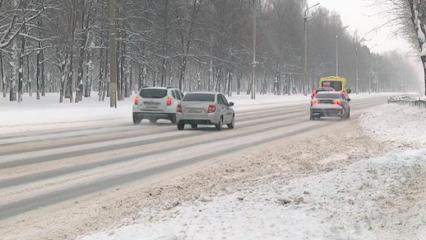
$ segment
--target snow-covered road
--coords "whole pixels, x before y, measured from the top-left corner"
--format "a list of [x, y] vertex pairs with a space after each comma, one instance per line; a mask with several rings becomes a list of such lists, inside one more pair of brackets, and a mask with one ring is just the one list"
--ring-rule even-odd
[[[423, 124], [425, 111], [398, 106], [392, 104], [373, 108], [362, 115], [360, 121], [364, 131], [370, 136], [386, 143], [378, 153], [387, 153], [380, 157], [371, 157], [375, 152], [375, 143], [362, 136], [351, 136], [352, 138], [367, 142], [367, 147], [356, 150], [341, 149], [327, 157], [317, 151], [318, 160], [306, 161], [307, 156], [299, 158], [306, 160], [302, 165], [309, 164], [301, 173], [284, 167], [277, 173], [254, 178], [239, 183], [238, 187], [232, 190], [222, 189], [212, 197], [200, 197], [193, 201], [186, 202], [181, 206], [166, 208], [154, 207], [141, 209], [140, 217], [121, 226], [80, 238], [84, 240], [128, 240], [133, 239], [156, 240], [189, 239], [279, 239], [306, 240], [335, 239], [374, 240], [378, 239], [397, 240], [422, 240], [426, 234], [426, 153], [424, 137], [426, 133]], [[286, 155], [281, 149], [274, 149], [267, 159], [271, 161]], [[356, 153], [365, 150], [369, 151], [362, 160], [356, 160]], [[353, 144], [352, 148], [363, 147], [356, 140], [348, 139], [347, 144]], [[312, 149], [307, 148], [303, 154], [312, 153]], [[317, 141], [318, 146], [324, 147], [322, 141]], [[334, 134], [331, 139], [339, 140]]]
[[[0, 222], [0, 235], [5, 239], [65, 239], [115, 223], [124, 216], [133, 216], [146, 201], [156, 194], [151, 192], [153, 186], [158, 186], [158, 182], [163, 182], [166, 186], [175, 183], [174, 177], [203, 169], [213, 169], [215, 163], [234, 157], [239, 159], [238, 164], [249, 164], [241, 160], [242, 154], [261, 149], [277, 141], [286, 141], [294, 145], [287, 150], [288, 154], [298, 154], [309, 169], [310, 162], [304, 162], [311, 157], [321, 155], [318, 149], [335, 148], [329, 143], [336, 141], [353, 141], [353, 144], [363, 144], [370, 149], [373, 143], [354, 137], [344, 140], [345, 132], [355, 132], [356, 120], [342, 122], [332, 121], [308, 121], [307, 104], [295, 101], [291, 103], [265, 103], [252, 107], [248, 105], [237, 110], [238, 120], [236, 129], [217, 132], [207, 130], [178, 132], [175, 127], [165, 123], [153, 125], [132, 126], [129, 119], [115, 120], [103, 122], [95, 121], [89, 124], [48, 129], [10, 133], [0, 136]], [[386, 102], [384, 97], [355, 99], [353, 103], [353, 115], [354, 119], [371, 107]], [[252, 171], [277, 171], [277, 167], [258, 168], [264, 163], [253, 164]], [[174, 197], [161, 198], [159, 205], [167, 204], [173, 208], [181, 203], [169, 201]], [[344, 130], [338, 136], [327, 137], [331, 129], [337, 131]], [[210, 182], [206, 181], [207, 185], [216, 184], [223, 186], [219, 181]], [[202, 174], [204, 178], [218, 173], [214, 171], [208, 174]], [[309, 136], [321, 133], [321, 138]], [[180, 191], [167, 191], [167, 194], [176, 193]], [[362, 155], [366, 151], [362, 150], [356, 153]], [[197, 192], [192, 186], [191, 193]], [[203, 182], [199, 179], [193, 183]], [[232, 166], [229, 171], [234, 171]]]

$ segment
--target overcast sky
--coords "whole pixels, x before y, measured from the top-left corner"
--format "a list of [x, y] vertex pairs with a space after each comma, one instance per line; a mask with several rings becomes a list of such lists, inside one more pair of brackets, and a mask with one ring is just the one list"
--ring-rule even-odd
[[385, 9], [380, 9], [380, 6], [374, 5], [372, 0], [308, 0], [309, 6], [319, 3], [324, 7], [336, 12], [340, 15], [344, 26], [349, 26], [347, 31], [349, 31], [353, 35], [356, 30], [361, 39], [364, 35], [367, 40], [364, 44], [368, 46], [373, 52], [380, 53], [384, 53], [396, 50], [406, 56], [406, 60], [410, 62], [413, 67], [413, 71], [416, 71], [419, 79], [419, 86], [423, 86], [423, 77], [422, 66], [416, 53], [410, 46], [408, 42], [404, 37], [397, 34], [398, 30], [393, 27], [396, 24], [390, 24], [375, 31], [371, 32], [371, 30], [383, 25], [389, 21], [389, 17], [384, 16], [381, 12]]
[[394, 50], [398, 50], [404, 52], [408, 52], [410, 49], [408, 42], [403, 37], [395, 35], [396, 30], [389, 24], [385, 27], [379, 29], [368, 34], [367, 33], [379, 26], [380, 26], [389, 21], [386, 17], [380, 14], [381, 8], [372, 4], [373, 0], [308, 0], [310, 6], [319, 3], [324, 7], [336, 12], [341, 16], [344, 26], [349, 25], [348, 30], [353, 34], [356, 30], [361, 38], [366, 34], [365, 38], [369, 40], [364, 43], [371, 48], [375, 52], [381, 53]]

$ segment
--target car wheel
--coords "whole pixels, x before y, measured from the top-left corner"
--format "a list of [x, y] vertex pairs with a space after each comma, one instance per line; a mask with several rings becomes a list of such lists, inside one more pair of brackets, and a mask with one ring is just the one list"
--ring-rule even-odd
[[157, 119], [149, 119], [149, 121], [153, 124], [155, 124], [157, 121]]
[[197, 129], [198, 125], [196, 124], [191, 124], [191, 128], [193, 129]]
[[170, 117], [170, 122], [171, 120], [172, 124], [176, 124], [177, 120], [176, 121], [176, 116], [174, 115]]
[[135, 115], [133, 115], [133, 121], [134, 125], [139, 125], [141, 122], [142, 120], [143, 119]]
[[234, 116], [230, 124], [227, 124], [228, 128], [230, 129], [234, 129], [235, 125], [235, 116]]
[[181, 123], [178, 123], [177, 126], [178, 130], [181, 130], [179, 131], [184, 130], [185, 124]]
[[219, 131], [222, 130], [223, 122], [223, 117], [221, 117], [218, 124], [215, 125], [217, 130]]
[[312, 113], [310, 116], [310, 120], [315, 120], [316, 119], [314, 115], [313, 117]]

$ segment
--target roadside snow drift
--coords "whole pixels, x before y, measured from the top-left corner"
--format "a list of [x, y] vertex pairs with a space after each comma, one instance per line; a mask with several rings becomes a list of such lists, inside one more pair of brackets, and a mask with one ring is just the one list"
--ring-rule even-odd
[[396, 142], [400, 144], [404, 144], [415, 145], [413, 147], [426, 146], [426, 109], [422, 108], [398, 105], [396, 104], [389, 104], [374, 108], [361, 116], [361, 125], [370, 135], [384, 141]]
[[360, 161], [343, 169], [338, 169], [324, 174], [297, 179], [287, 182], [284, 178], [275, 177], [260, 179], [256, 183], [233, 194], [225, 194], [213, 199], [202, 198], [194, 204], [188, 204], [170, 210], [146, 209], [141, 213], [141, 217], [135, 224], [81, 238], [83, 240], [132, 240], [137, 239], [150, 240], [195, 239], [199, 240], [210, 239], [254, 240], [263, 239], [268, 240], [277, 239], [302, 240], [341, 239], [365, 240], [382, 239], [390, 240], [395, 239], [423, 239], [426, 234], [426, 202], [424, 197], [416, 198], [416, 193], [424, 192], [426, 171], [426, 149], [402, 153], [394, 153], [381, 158]]
[[[69, 103], [69, 99], [65, 99], [63, 103], [59, 103], [59, 94], [49, 94], [39, 100], [36, 100], [28, 96], [24, 96], [23, 102], [10, 102], [4, 98], [0, 98], [0, 133], [6, 133], [23, 132], [35, 130], [41, 130], [65, 127], [78, 127], [83, 125], [116, 124], [131, 124], [132, 104], [132, 97], [123, 101], [119, 101], [117, 110], [109, 107], [109, 99], [99, 103], [97, 94], [93, 93], [91, 98], [85, 98], [81, 103]], [[309, 101], [309, 97], [302, 95], [283, 96], [265, 95], [259, 95], [255, 101], [251, 100], [249, 95], [235, 95], [228, 100], [235, 102], [235, 110], [239, 111], [284, 105], [304, 104], [308, 105]]]

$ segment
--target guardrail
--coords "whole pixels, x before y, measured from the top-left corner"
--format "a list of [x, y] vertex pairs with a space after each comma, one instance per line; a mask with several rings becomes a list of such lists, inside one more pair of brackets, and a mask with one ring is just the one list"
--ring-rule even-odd
[[422, 108], [426, 108], [426, 100], [419, 99], [415, 99], [407, 96], [399, 96], [395, 97], [389, 97], [388, 99], [388, 103], [394, 103], [402, 105], [406, 105], [418, 107]]

